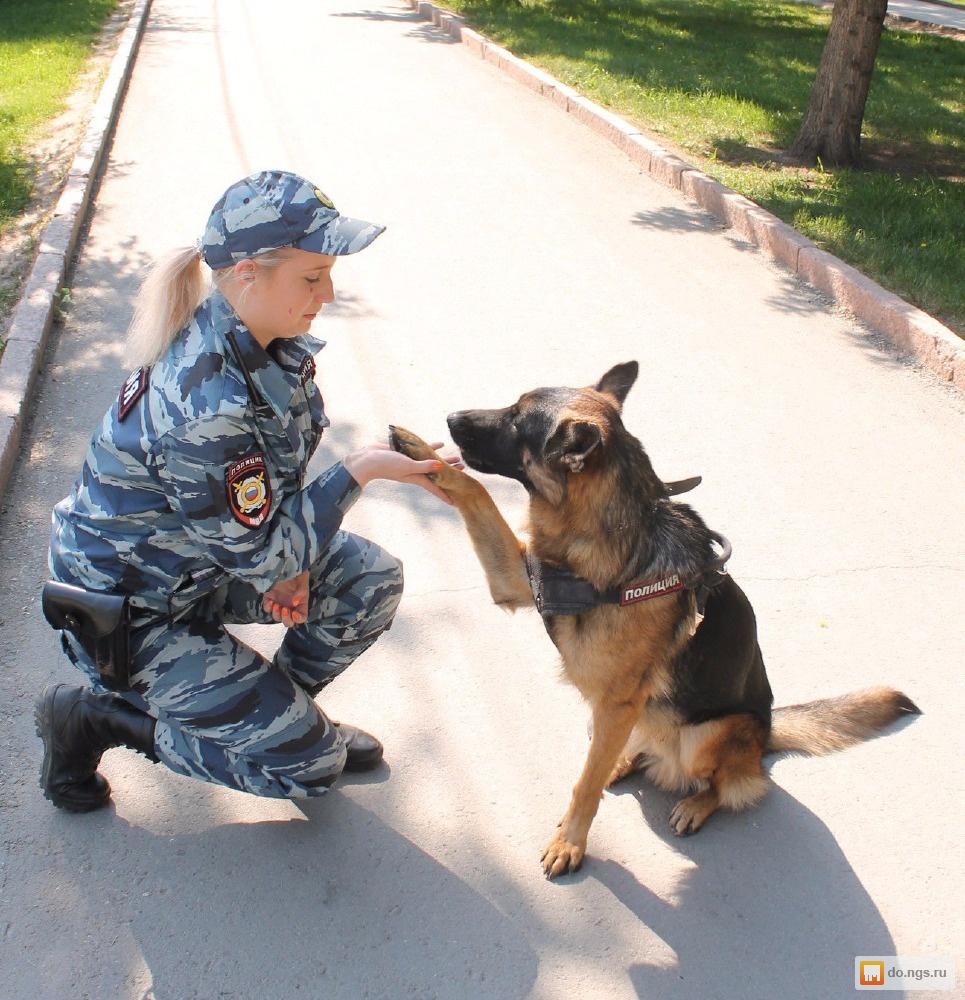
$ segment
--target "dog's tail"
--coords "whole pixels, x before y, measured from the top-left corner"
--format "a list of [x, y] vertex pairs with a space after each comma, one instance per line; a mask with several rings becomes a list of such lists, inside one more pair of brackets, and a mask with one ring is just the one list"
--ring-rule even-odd
[[876, 735], [883, 729], [906, 715], [921, 714], [919, 708], [903, 693], [888, 687], [875, 687], [836, 697], [774, 709], [771, 732], [765, 752], [790, 752], [816, 756], [832, 753], [868, 740]]

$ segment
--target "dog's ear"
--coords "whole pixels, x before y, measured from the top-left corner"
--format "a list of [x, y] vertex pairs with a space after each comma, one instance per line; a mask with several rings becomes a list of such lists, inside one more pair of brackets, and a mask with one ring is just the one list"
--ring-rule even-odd
[[524, 457], [524, 464], [528, 478], [534, 490], [553, 506], [558, 508], [566, 494], [568, 473], [582, 473], [588, 456], [602, 443], [602, 431], [597, 423], [572, 419], [564, 419], [546, 442], [542, 461], [535, 460], [533, 456]]
[[560, 469], [575, 473], [582, 472], [589, 455], [602, 444], [603, 437], [600, 426], [596, 422], [581, 420], [565, 420], [560, 423], [546, 444], [545, 457]]
[[614, 367], [607, 372], [597, 384], [595, 388], [600, 392], [612, 396], [621, 408], [630, 389], [638, 378], [639, 366], [635, 360]]

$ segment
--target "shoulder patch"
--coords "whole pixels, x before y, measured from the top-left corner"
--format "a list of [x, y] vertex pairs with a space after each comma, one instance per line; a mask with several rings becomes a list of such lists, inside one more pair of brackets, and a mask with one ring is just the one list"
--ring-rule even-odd
[[149, 384], [150, 368], [142, 367], [132, 373], [124, 384], [119, 394], [117, 404], [118, 420], [123, 421], [146, 391]]
[[311, 355], [307, 355], [303, 361], [299, 369], [298, 375], [301, 385], [304, 386], [309, 381], [314, 379], [316, 372], [316, 367], [314, 359]]
[[271, 484], [264, 455], [255, 451], [229, 466], [225, 476], [226, 490], [229, 507], [234, 518], [246, 527], [253, 528], [259, 527], [267, 517], [271, 506]]

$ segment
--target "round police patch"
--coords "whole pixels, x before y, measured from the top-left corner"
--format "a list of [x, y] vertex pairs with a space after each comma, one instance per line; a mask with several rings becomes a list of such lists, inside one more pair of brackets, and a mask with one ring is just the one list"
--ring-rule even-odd
[[255, 452], [232, 464], [228, 469], [225, 476], [227, 498], [232, 515], [243, 525], [250, 528], [255, 528], [261, 525], [269, 514], [271, 503], [271, 483], [263, 453]]

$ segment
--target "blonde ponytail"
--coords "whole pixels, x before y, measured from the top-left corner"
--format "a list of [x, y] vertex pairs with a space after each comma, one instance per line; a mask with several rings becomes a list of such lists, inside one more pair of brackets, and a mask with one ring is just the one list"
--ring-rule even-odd
[[133, 317], [128, 330], [128, 351], [134, 367], [154, 364], [165, 352], [179, 332], [187, 325], [195, 311], [208, 294], [208, 284], [203, 273], [201, 255], [195, 247], [174, 250], [156, 262], [143, 283], [135, 300]]
[[[135, 367], [152, 365], [164, 354], [179, 332], [188, 324], [197, 308], [208, 295], [210, 288], [202, 268], [202, 259], [197, 248], [183, 248], [171, 252], [157, 261], [146, 277], [135, 299], [133, 317], [129, 326], [127, 351], [130, 363]], [[225, 295], [236, 309], [242, 307], [250, 286], [237, 287], [234, 265], [211, 271], [211, 283]], [[259, 254], [251, 259], [261, 268], [274, 269], [291, 257], [294, 248], [287, 246]]]

